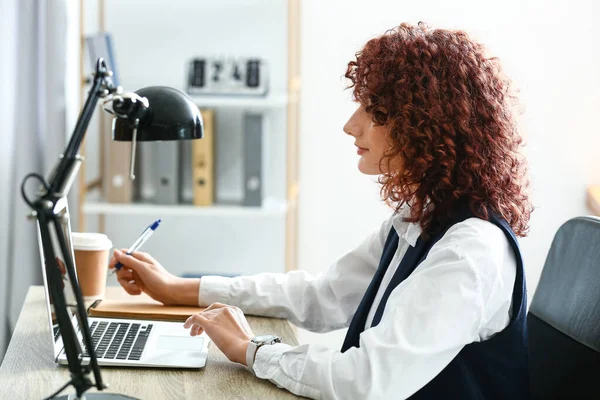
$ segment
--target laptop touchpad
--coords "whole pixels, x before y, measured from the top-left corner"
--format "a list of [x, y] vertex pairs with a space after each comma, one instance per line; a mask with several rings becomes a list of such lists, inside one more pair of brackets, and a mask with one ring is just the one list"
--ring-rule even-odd
[[204, 338], [199, 336], [195, 337], [174, 336], [162, 335], [158, 337], [157, 348], [158, 349], [177, 351], [202, 351], [203, 346]]

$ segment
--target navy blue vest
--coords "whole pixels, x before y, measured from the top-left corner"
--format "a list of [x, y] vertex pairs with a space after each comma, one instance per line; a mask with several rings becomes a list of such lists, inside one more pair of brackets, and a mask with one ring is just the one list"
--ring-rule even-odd
[[[512, 296], [512, 315], [508, 326], [502, 331], [486, 341], [468, 344], [460, 352], [436, 377], [413, 395], [409, 399], [529, 399], [526, 311], [526, 290], [522, 259], [516, 238], [508, 223], [490, 214], [490, 221], [496, 225], [503, 231], [515, 253], [517, 263], [516, 278]], [[393, 227], [387, 238], [379, 266], [352, 320], [341, 350], [343, 352], [352, 347], [359, 347], [359, 337], [365, 326], [367, 317], [386, 271], [398, 246], [398, 235]], [[380, 322], [387, 300], [394, 288], [407, 278], [426, 257], [430, 249], [444, 235], [452, 224], [441, 233], [426, 240], [419, 238], [415, 246], [408, 249], [384, 294], [374, 316], [372, 327]], [[473, 216], [471, 212], [460, 212], [454, 223], [459, 223]]]

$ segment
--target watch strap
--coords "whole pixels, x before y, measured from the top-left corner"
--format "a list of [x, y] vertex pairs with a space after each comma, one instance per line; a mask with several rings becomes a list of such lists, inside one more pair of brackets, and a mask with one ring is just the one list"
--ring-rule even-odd
[[253, 366], [256, 353], [258, 349], [257, 345], [254, 341], [250, 340], [247, 348], [246, 355], [246, 360], [247, 366], [249, 370], [253, 371]]
[[277, 343], [281, 343], [281, 338], [274, 335], [266, 335], [269, 340], [265, 340], [265, 335], [261, 335], [256, 337], [249, 341], [246, 353], [246, 362], [248, 369], [254, 372], [253, 367], [256, 356], [258, 349], [264, 345], [271, 345]]

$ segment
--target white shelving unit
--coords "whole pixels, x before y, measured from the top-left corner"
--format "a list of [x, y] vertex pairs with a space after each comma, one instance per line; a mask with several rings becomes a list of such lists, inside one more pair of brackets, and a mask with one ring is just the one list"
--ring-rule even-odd
[[284, 216], [287, 211], [287, 204], [280, 202], [270, 202], [266, 201], [262, 207], [247, 207], [231, 205], [216, 205], [208, 207], [201, 207], [190, 205], [163, 205], [132, 203], [119, 203], [97, 202], [87, 201], [83, 206], [83, 212], [88, 215], [123, 216], [139, 215], [146, 216], [160, 215], [165, 216], [188, 216], [192, 217], [205, 216], [228, 217], [239, 217]]
[[241, 108], [256, 111], [273, 109], [287, 107], [289, 99], [286, 94], [271, 94], [265, 97], [258, 97], [240, 96], [236, 97], [228, 96], [221, 96], [217, 95], [211, 96], [206, 95], [202, 96], [194, 95], [190, 96], [199, 107], [218, 108]]
[[[125, 92], [148, 86], [162, 85], [184, 90], [189, 59], [199, 56], [250, 56], [263, 58], [269, 66], [269, 90], [266, 96], [190, 95], [197, 107], [214, 109], [216, 113], [217, 165], [217, 204], [203, 207], [184, 204], [164, 205], [141, 203], [108, 203], [95, 188], [102, 187], [98, 136], [108, 134], [101, 123], [98, 133], [88, 133], [83, 154], [86, 158], [86, 165], [80, 173], [79, 214], [79, 231], [103, 231], [109, 235], [115, 247], [127, 247], [147, 224], [160, 217], [163, 221], [161, 227], [144, 248], [172, 272], [179, 275], [202, 274], [218, 274], [231, 275], [267, 272], [283, 272], [296, 267], [296, 231], [298, 186], [297, 167], [297, 139], [299, 79], [299, 0], [222, 0], [218, 2], [147, 0], [80, 0], [82, 37], [103, 30], [113, 35], [118, 72]], [[260, 208], [239, 206], [242, 189], [241, 153], [243, 141], [242, 116], [244, 112], [262, 113], [264, 117], [263, 142], [263, 204]], [[84, 72], [88, 59], [79, 61]], [[86, 54], [82, 41], [82, 58]]]

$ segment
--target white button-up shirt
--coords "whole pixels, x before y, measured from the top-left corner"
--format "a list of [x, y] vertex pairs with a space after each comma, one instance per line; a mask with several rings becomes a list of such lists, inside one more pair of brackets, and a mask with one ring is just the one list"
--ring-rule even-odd
[[409, 397], [429, 382], [449, 364], [467, 344], [488, 339], [505, 328], [509, 324], [512, 295], [516, 274], [515, 254], [501, 229], [489, 222], [474, 217], [453, 225], [430, 250], [425, 260], [390, 294], [380, 323], [374, 328], [369, 327], [381, 298], [409, 245], [414, 246], [421, 232], [420, 226], [402, 221], [406, 209], [384, 222], [378, 231], [367, 237], [358, 247], [335, 262], [323, 274], [313, 277], [303, 271], [292, 271], [285, 274], [264, 274], [231, 278], [217, 277], [202, 277], [198, 302], [204, 306], [216, 302], [239, 306], [245, 313], [290, 319], [292, 323], [311, 331], [322, 332], [348, 327], [357, 308], [378, 267], [385, 241], [392, 227], [397, 231], [399, 242], [394, 257], [385, 275], [368, 317], [364, 332], [360, 336], [360, 347], [341, 352], [318, 344], [292, 346], [285, 344], [262, 346], [257, 352], [253, 369], [257, 376], [299, 395], [317, 399], [400, 399]]

